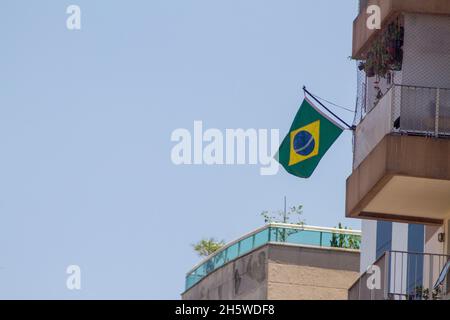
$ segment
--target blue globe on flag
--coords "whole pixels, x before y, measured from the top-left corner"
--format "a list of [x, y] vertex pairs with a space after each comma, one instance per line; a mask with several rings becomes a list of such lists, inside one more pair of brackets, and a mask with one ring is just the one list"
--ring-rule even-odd
[[302, 156], [307, 156], [311, 154], [314, 150], [315, 148], [315, 142], [314, 138], [310, 132], [306, 131], [301, 131], [295, 135], [293, 143], [294, 151], [298, 154]]

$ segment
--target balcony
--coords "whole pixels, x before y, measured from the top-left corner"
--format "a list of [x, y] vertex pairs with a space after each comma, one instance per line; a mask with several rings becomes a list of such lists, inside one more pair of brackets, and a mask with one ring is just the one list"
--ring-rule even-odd
[[[450, 256], [433, 254], [416, 253], [395, 251], [389, 251], [382, 255], [374, 264], [370, 273], [366, 272], [349, 288], [349, 300], [441, 300], [448, 299], [449, 295], [449, 279], [448, 275]], [[378, 284], [370, 280], [376, 279], [376, 271], [380, 280]], [[369, 289], [368, 283], [371, 285]]]
[[361, 232], [349, 230], [308, 226], [283, 224], [269, 224], [234, 241], [228, 244], [215, 253], [204, 260], [187, 273], [185, 287], [186, 291], [194, 286], [213, 272], [223, 267], [227, 264], [240, 258], [268, 244], [280, 244], [316, 248], [324, 248], [359, 249], [361, 238]]
[[366, 8], [371, 5], [376, 5], [380, 7], [381, 13], [382, 28], [392, 21], [401, 13], [414, 13], [425, 14], [450, 15], [450, 2], [447, 0], [429, 0], [425, 1], [409, 0], [365, 0], [362, 4], [359, 15], [355, 20], [353, 24], [353, 45], [352, 56], [356, 59], [364, 60], [368, 48], [373, 40], [378, 34], [380, 30], [371, 30], [367, 28], [367, 21], [369, 16], [366, 12]]
[[346, 217], [366, 219], [377, 219], [413, 223], [441, 225], [450, 213], [450, 89], [432, 88], [394, 85], [379, 99], [357, 127], [354, 138], [354, 171], [347, 181], [346, 204]]

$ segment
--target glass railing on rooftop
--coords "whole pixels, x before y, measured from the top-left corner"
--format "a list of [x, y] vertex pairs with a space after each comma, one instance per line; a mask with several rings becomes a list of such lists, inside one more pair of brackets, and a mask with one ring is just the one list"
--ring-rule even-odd
[[187, 273], [185, 288], [187, 290], [191, 288], [208, 275], [228, 263], [258, 248], [270, 243], [287, 244], [318, 247], [329, 248], [338, 248], [359, 250], [361, 239], [361, 232], [344, 229], [324, 228], [298, 225], [278, 224], [269, 224], [246, 235], [235, 241], [228, 244], [215, 253], [204, 260]]

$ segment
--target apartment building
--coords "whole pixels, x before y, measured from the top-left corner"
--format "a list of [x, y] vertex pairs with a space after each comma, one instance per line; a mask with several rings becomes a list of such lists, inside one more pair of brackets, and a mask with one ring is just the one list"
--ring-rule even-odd
[[359, 250], [361, 235], [360, 231], [285, 224], [269, 224], [229, 243], [220, 250], [202, 261], [186, 274], [186, 288], [182, 295], [182, 300], [348, 300], [348, 288], [359, 278]]
[[[362, 238], [360, 269], [361, 276], [349, 289], [349, 299], [448, 299], [447, 273], [450, 250], [449, 234], [450, 228], [450, 0], [366, 0], [360, 2], [360, 9], [353, 26], [353, 57], [358, 60], [357, 114], [355, 120], [353, 172], [347, 181], [346, 202], [346, 217], [362, 219]], [[381, 29], [371, 28], [370, 22], [380, 12]], [[369, 285], [376, 271], [380, 272], [381, 284], [374, 287]]]

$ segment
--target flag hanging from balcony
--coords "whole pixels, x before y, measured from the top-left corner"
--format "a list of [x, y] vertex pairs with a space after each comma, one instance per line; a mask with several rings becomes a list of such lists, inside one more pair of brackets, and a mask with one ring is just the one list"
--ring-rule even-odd
[[343, 132], [344, 128], [322, 112], [306, 98], [305, 98], [296, 116], [289, 132], [283, 141], [277, 153], [276, 158], [280, 164], [284, 167], [287, 172], [295, 176], [303, 178], [309, 178], [312, 174], [325, 154]]

